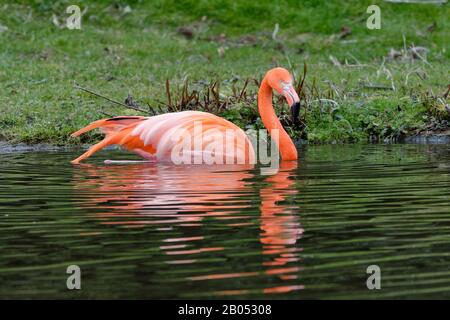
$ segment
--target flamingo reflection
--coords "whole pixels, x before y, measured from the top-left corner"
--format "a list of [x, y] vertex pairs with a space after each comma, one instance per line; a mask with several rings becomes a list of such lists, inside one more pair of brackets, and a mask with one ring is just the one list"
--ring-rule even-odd
[[147, 224], [182, 223], [199, 223], [206, 216], [228, 216], [231, 220], [230, 214], [238, 213], [248, 205], [244, 201], [239, 201], [236, 196], [251, 192], [250, 186], [246, 184], [245, 179], [252, 177], [250, 165], [233, 165], [225, 171], [221, 166], [176, 166], [152, 164], [134, 164], [130, 165], [96, 166], [92, 165], [83, 165], [80, 169], [75, 171], [74, 181], [76, 192], [85, 194], [83, 206], [94, 208], [99, 211], [96, 216], [103, 219], [103, 224], [110, 224], [143, 226]]
[[[286, 281], [296, 279], [299, 268], [295, 262], [299, 260], [297, 242], [303, 232], [299, 222], [298, 209], [292, 202], [298, 192], [295, 186], [295, 172], [298, 162], [281, 162], [279, 171], [274, 175], [265, 177], [262, 186], [254, 182], [256, 170], [250, 165], [204, 166], [182, 166], [155, 164], [114, 165], [110, 166], [82, 165], [74, 171], [74, 190], [79, 198], [84, 198], [82, 206], [95, 211], [95, 217], [102, 224], [129, 227], [142, 227], [155, 224], [161, 230], [167, 230], [175, 225], [201, 227], [207, 217], [216, 219], [232, 228], [243, 228], [254, 224], [254, 215], [246, 214], [246, 210], [254, 208], [255, 204], [248, 199], [255, 199], [255, 191], [260, 197], [260, 227], [259, 241], [262, 247], [263, 263], [265, 276], [274, 276]], [[192, 248], [193, 241], [203, 240], [203, 236], [167, 238], [160, 247], [170, 258], [166, 263], [175, 264], [186, 264], [195, 262], [195, 254], [210, 251], [222, 251], [223, 247], [208, 246], [199, 248]], [[199, 275], [188, 278], [194, 281], [222, 279], [238, 277], [260, 276], [261, 272], [252, 272]], [[299, 284], [264, 288], [263, 293], [279, 293], [302, 289]], [[217, 292], [218, 295], [238, 294], [239, 290]], [[184, 257], [181, 259], [171, 259], [174, 257]]]

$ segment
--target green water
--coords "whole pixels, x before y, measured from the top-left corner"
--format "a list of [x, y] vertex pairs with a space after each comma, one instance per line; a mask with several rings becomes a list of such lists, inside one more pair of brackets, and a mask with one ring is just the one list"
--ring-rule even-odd
[[[0, 298], [267, 298], [271, 299], [346, 298], [450, 298], [450, 145], [336, 145], [303, 148], [298, 163], [285, 163], [277, 174], [270, 176], [261, 175], [259, 168], [240, 166], [175, 166], [160, 164], [104, 165], [102, 159], [130, 158], [117, 151], [101, 152], [90, 160], [88, 165], [72, 166], [68, 162], [81, 152], [59, 152], [7, 153], [0, 156]], [[66, 268], [74, 264], [81, 268], [81, 290], [68, 290]], [[367, 290], [368, 265], [379, 265], [381, 272], [381, 290]]]

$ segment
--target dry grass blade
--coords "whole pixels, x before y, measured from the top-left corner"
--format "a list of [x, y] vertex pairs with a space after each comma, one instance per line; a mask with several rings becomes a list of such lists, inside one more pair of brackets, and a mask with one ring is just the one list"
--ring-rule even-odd
[[167, 99], [167, 105], [170, 110], [172, 107], [172, 101], [170, 92], [170, 88], [169, 79], [166, 79], [166, 83], [165, 83]]
[[148, 111], [144, 110], [137, 106], [132, 105], [128, 105], [124, 103], [119, 102], [103, 95], [86, 88], [82, 87], [77, 84], [75, 84], [75, 88], [86, 92], [96, 96], [104, 99], [108, 101], [126, 108], [144, 113], [144, 114], [148, 114]]
[[248, 87], [249, 79], [247, 78], [242, 89], [237, 101], [238, 102], [240, 102], [244, 95], [246, 91], [247, 85]]
[[302, 80], [298, 84], [296, 89], [298, 94], [301, 99], [303, 93], [304, 96], [303, 90], [304, 84], [306, 78], [307, 70], [307, 65], [305, 61], [304, 63], [304, 67]]
[[450, 84], [449, 84], [446, 91], [443, 96], [445, 100], [446, 99], [447, 99], [448, 96], [450, 92]]
[[216, 80], [213, 85], [211, 89], [214, 96], [215, 102], [215, 103], [218, 107], [220, 104], [219, 87], [219, 82]]

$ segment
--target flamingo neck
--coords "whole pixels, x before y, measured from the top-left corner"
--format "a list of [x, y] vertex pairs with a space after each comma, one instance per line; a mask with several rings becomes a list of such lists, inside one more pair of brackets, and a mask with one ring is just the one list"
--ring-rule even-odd
[[272, 130], [277, 129], [279, 132], [279, 141], [278, 148], [280, 152], [282, 160], [286, 161], [293, 160], [297, 160], [297, 150], [294, 144], [289, 136], [284, 129], [275, 113], [272, 103], [272, 89], [268, 82], [266, 78], [264, 78], [261, 84], [258, 95], [258, 109], [263, 123], [265, 127], [269, 132], [272, 137]]

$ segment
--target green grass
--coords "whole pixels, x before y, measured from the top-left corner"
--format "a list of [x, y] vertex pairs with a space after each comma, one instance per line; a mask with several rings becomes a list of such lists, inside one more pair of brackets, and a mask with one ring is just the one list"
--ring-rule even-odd
[[[390, 139], [426, 130], [447, 131], [449, 118], [448, 101], [442, 97], [449, 84], [449, 55], [450, 5], [422, 5], [394, 4], [381, 1], [334, 1], [330, 0], [276, 1], [175, 0], [171, 1], [79, 1], [82, 10], [88, 8], [83, 18], [81, 30], [59, 29], [52, 21], [52, 14], [64, 21], [67, 16], [64, 9], [74, 1], [34, 1], [0, 2], [0, 138], [15, 142], [79, 143], [79, 139], [69, 139], [69, 133], [108, 114], [119, 115], [138, 113], [95, 97], [74, 88], [75, 83], [122, 102], [130, 94], [141, 105], [155, 106], [166, 99], [165, 80], [169, 79], [175, 97], [188, 78], [191, 90], [205, 92], [205, 84], [219, 80], [221, 100], [230, 95], [233, 82], [241, 88], [246, 78], [260, 79], [270, 67], [283, 66], [291, 70], [297, 79], [302, 78], [304, 62], [308, 66], [302, 115], [303, 127], [299, 130], [287, 128], [293, 136], [306, 138], [311, 142], [365, 141], [369, 139]], [[236, 103], [218, 113], [243, 127], [259, 127], [260, 123], [255, 116], [256, 105]], [[401, 51], [413, 44], [429, 49], [426, 60], [417, 59], [386, 59], [391, 48]], [[366, 29], [367, 6], [373, 3], [380, 5], [382, 17], [382, 30]], [[177, 31], [180, 26], [193, 31], [193, 39], [188, 39]], [[367, 83], [384, 86], [394, 86], [395, 90], [366, 88]], [[351, 34], [340, 40], [339, 35], [344, 25], [352, 30]], [[250, 97], [258, 89], [252, 81], [247, 90]], [[271, 38], [276, 22], [280, 27], [275, 41]], [[99, 138], [94, 134], [85, 138], [85, 143]], [[331, 63], [330, 55], [340, 62], [341, 67]], [[426, 30], [435, 23], [434, 31]]]

